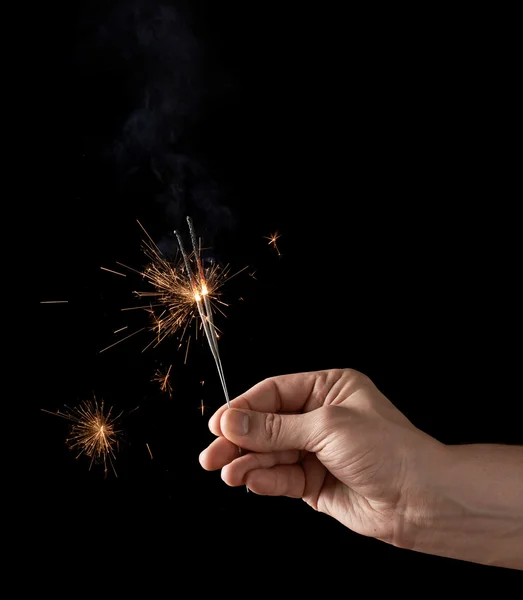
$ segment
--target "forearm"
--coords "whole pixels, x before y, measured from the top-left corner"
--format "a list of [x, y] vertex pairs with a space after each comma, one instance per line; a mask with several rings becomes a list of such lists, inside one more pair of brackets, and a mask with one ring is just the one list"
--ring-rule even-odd
[[523, 569], [523, 446], [465, 445], [461, 446], [441, 446], [435, 454], [422, 461], [425, 467], [414, 486], [408, 493], [408, 498], [403, 510], [400, 540], [398, 545], [427, 553], [491, 565]]

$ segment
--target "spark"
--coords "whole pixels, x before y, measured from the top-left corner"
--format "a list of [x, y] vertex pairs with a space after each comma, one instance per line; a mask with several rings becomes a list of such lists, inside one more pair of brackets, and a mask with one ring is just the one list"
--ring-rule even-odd
[[109, 269], [104, 267], [100, 267], [100, 269], [123, 277], [126, 277], [126, 274], [121, 273], [114, 270]]
[[204, 404], [202, 399], [199, 408], [198, 406], [198, 410], [201, 410], [202, 416], [204, 416], [204, 412], [205, 408], [209, 408], [205, 405]]
[[189, 336], [186, 348], [185, 358], [184, 359], [184, 364], [188, 363], [187, 362], [187, 360], [189, 348], [191, 336]]
[[[150, 314], [151, 325], [145, 328], [154, 333], [154, 339], [145, 347], [144, 351], [151, 346], [156, 347], [169, 336], [177, 336], [181, 345], [186, 344], [185, 359], [186, 363], [191, 336], [189, 332], [191, 324], [196, 323], [196, 338], [199, 329], [207, 325], [199, 320], [200, 313], [199, 306], [205, 304], [211, 327], [214, 327], [212, 316], [213, 311], [224, 312], [221, 308], [228, 306], [220, 299], [221, 287], [225, 282], [230, 270], [229, 266], [222, 268], [214, 262], [208, 267], [203, 266], [200, 258], [199, 249], [195, 247], [193, 253], [185, 259], [180, 254], [169, 260], [165, 257], [140, 222], [138, 222], [146, 237], [142, 242], [142, 250], [149, 262], [143, 270], [134, 269], [121, 263], [117, 264], [141, 276], [151, 287], [149, 291], [139, 290], [133, 292], [137, 298], [148, 301], [146, 305], [123, 308], [122, 311], [143, 310]], [[199, 285], [195, 286], [191, 280], [192, 274], [190, 260], [196, 261]], [[105, 348], [102, 352], [126, 339], [121, 340]], [[238, 271], [232, 277], [242, 272]]]
[[121, 328], [114, 331], [113, 334], [115, 334], [127, 329], [128, 327], [129, 326], [125, 326]]
[[281, 254], [279, 249], [277, 245], [277, 241], [281, 236], [278, 232], [277, 230], [275, 233], [272, 233], [268, 236], [264, 236], [264, 238], [269, 240], [268, 245], [270, 245], [276, 250], [277, 254], [281, 257]]
[[164, 373], [159, 369], [156, 370], [153, 379], [153, 381], [159, 382], [161, 391], [168, 394], [171, 399], [172, 397], [172, 386], [170, 382], [170, 375], [172, 364], [171, 364], [168, 369], [166, 373]]
[[132, 337], [138, 333], [139, 333], [145, 329], [145, 327], [142, 328], [132, 333], [120, 340], [106, 347], [99, 351], [99, 355], [100, 354], [111, 348], [124, 341]]
[[66, 443], [71, 450], [78, 450], [77, 458], [84, 454], [90, 458], [89, 471], [94, 463], [103, 463], [105, 476], [107, 476], [108, 463], [117, 477], [113, 462], [115, 458], [115, 447], [117, 448], [120, 431], [116, 430], [116, 423], [123, 411], [115, 417], [111, 417], [112, 407], [105, 413], [103, 399], [99, 404], [95, 396], [92, 400], [82, 401], [78, 407], [71, 408], [66, 406], [66, 412], [54, 412], [43, 409], [41, 411], [64, 418], [72, 423]]
[[146, 446], [148, 450], [151, 460], [153, 459], [153, 455], [149, 446], [147, 442], [146, 445]]
[[68, 303], [68, 301], [62, 300], [56, 300], [54, 301], [41, 301], [40, 304], [61, 304]]

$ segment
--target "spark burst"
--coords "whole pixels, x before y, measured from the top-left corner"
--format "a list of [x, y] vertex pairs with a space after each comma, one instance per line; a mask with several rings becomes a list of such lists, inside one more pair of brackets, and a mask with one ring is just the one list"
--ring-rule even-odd
[[275, 250], [280, 258], [281, 254], [279, 249], [277, 245], [277, 241], [281, 236], [278, 232], [277, 230], [275, 233], [272, 233], [268, 236], [264, 236], [264, 239], [268, 239], [269, 240], [268, 245], [272, 246]]
[[[142, 271], [117, 263], [122, 267], [139, 275], [153, 287], [148, 291], [135, 291], [134, 295], [141, 300], [146, 300], [148, 304], [121, 309], [125, 311], [142, 310], [149, 314], [151, 325], [138, 330], [99, 351], [103, 352], [145, 329], [154, 333], [154, 337], [143, 351], [151, 346], [156, 347], [169, 336], [179, 336], [179, 347], [186, 344], [185, 362], [187, 358], [191, 336], [189, 332], [192, 323], [196, 322], [196, 338], [201, 330], [212, 329], [214, 338], [219, 337], [212, 314], [217, 311], [224, 315], [222, 308], [228, 305], [219, 298], [222, 285], [249, 267], [247, 266], [230, 276], [230, 266], [222, 268], [214, 262], [204, 268], [200, 256], [201, 248], [197, 246], [191, 222], [191, 237], [193, 244], [193, 252], [185, 257], [177, 255], [171, 261], [164, 256], [142, 225], [138, 222], [146, 237], [142, 242], [142, 251], [150, 262]], [[191, 261], [196, 263], [197, 282], [192, 274]], [[206, 318], [201, 320], [201, 305], [205, 306]], [[120, 273], [103, 267], [103, 270], [120, 275]]]
[[172, 386], [170, 382], [170, 374], [172, 366], [171, 364], [165, 374], [159, 369], [156, 370], [154, 374], [153, 381], [159, 383], [161, 391], [168, 394], [171, 399], [172, 397]]
[[89, 471], [94, 463], [103, 463], [105, 476], [107, 476], [109, 464], [117, 477], [113, 462], [115, 458], [115, 447], [117, 450], [120, 431], [116, 429], [117, 420], [121, 417], [123, 411], [115, 417], [111, 416], [112, 406], [106, 413], [103, 400], [99, 403], [94, 396], [93, 400], [85, 400], [77, 407], [71, 408], [66, 405], [67, 412], [54, 412], [43, 409], [41, 411], [66, 419], [72, 423], [66, 443], [70, 449], [79, 451], [76, 458], [86, 454], [90, 459]]

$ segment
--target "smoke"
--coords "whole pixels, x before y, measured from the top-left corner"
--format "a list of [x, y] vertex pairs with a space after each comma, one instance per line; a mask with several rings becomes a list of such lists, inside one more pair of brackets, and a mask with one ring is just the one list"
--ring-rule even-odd
[[[205, 146], [205, 119], [215, 91], [216, 80], [210, 81], [206, 60], [212, 49], [206, 48], [204, 39], [197, 34], [198, 22], [188, 3], [151, 0], [135, 0], [114, 3], [97, 16], [98, 24], [95, 35], [99, 68], [111, 71], [114, 77], [107, 90], [108, 95], [113, 94], [113, 110], [121, 112], [116, 119], [118, 127], [104, 149], [105, 156], [116, 166], [125, 190], [131, 190], [154, 202], [167, 230], [182, 227], [187, 214], [192, 215], [200, 230], [204, 229], [208, 237], [233, 227], [232, 214], [210, 172]], [[116, 109], [114, 95], [121, 101]]]

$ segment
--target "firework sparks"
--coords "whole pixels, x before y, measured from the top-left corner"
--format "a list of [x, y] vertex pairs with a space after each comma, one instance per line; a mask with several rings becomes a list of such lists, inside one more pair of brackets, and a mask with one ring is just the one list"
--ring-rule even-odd
[[[222, 308], [228, 305], [220, 300], [220, 288], [224, 283], [243, 271], [246, 267], [229, 277], [229, 266], [222, 268], [213, 261], [208, 268], [203, 265], [200, 256], [200, 248], [196, 246], [196, 239], [191, 225], [191, 239], [195, 248], [190, 256], [177, 256], [172, 260], [168, 260], [162, 253], [139, 221], [138, 223], [147, 237], [142, 241], [142, 250], [150, 263], [141, 271], [117, 262], [122, 267], [139, 275], [153, 288], [148, 291], [134, 291], [135, 296], [148, 302], [146, 305], [123, 308], [122, 311], [143, 310], [150, 314], [151, 324], [111, 344], [99, 352], [103, 352], [145, 329], [154, 332], [154, 338], [142, 351], [146, 350], [151, 346], [155, 347], [168, 337], [176, 335], [180, 343], [179, 347], [185, 345], [185, 363], [187, 359], [191, 336], [189, 332], [193, 321], [196, 325], [196, 339], [199, 329], [213, 331], [211, 338], [214, 343], [217, 338], [213, 317], [214, 310], [224, 314]], [[192, 274], [191, 261], [196, 263], [196, 278]], [[200, 306], [204, 307], [206, 319], [201, 319]], [[119, 275], [123, 274], [101, 266], [103, 270]]]
[[202, 399], [200, 405], [198, 408], [198, 410], [202, 410], [201, 411], [202, 416], [204, 416], [204, 412], [206, 408], [209, 408], [205, 405], [204, 404]]
[[277, 230], [275, 233], [272, 233], [268, 236], [264, 236], [264, 239], [268, 239], [269, 240], [268, 245], [272, 246], [281, 258], [281, 254], [279, 249], [277, 245], [277, 240], [280, 239], [281, 235], [280, 235]]
[[66, 300], [55, 300], [53, 301], [41, 301], [40, 304], [64, 304], [69, 302]]
[[165, 374], [159, 369], [156, 370], [152, 381], [159, 383], [161, 391], [168, 394], [171, 399], [172, 397], [172, 386], [170, 382], [170, 374], [172, 366], [171, 364]]
[[103, 463], [105, 476], [107, 476], [109, 464], [117, 477], [113, 462], [115, 458], [115, 448], [118, 448], [118, 441], [120, 432], [116, 428], [117, 421], [123, 413], [122, 412], [115, 417], [111, 416], [112, 408], [105, 412], [103, 399], [99, 404], [96, 398], [92, 400], [83, 401], [78, 407], [71, 408], [66, 406], [66, 412], [53, 412], [43, 409], [44, 412], [58, 416], [67, 420], [72, 423], [66, 443], [71, 450], [78, 450], [77, 458], [84, 454], [91, 459], [89, 471], [94, 463]]

